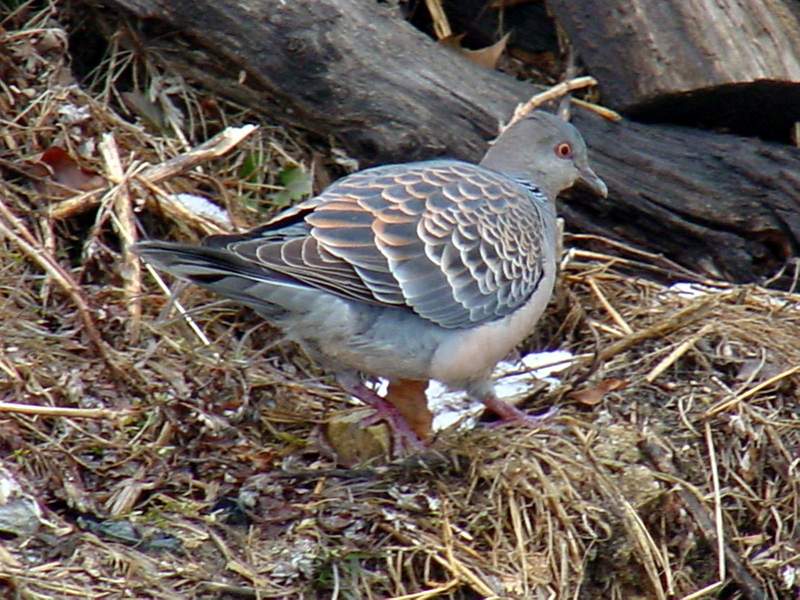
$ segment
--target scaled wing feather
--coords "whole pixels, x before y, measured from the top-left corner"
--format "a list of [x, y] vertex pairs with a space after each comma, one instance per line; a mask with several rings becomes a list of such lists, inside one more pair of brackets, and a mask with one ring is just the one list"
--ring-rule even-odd
[[362, 171], [340, 180], [316, 197], [285, 211], [262, 227], [244, 235], [215, 236], [207, 242], [214, 247], [224, 247], [245, 260], [271, 271], [287, 275], [306, 285], [365, 302], [408, 309], [445, 328], [469, 327], [505, 316], [526, 302], [539, 284], [543, 269], [542, 204], [547, 199], [534, 189], [488, 169], [466, 163], [447, 160], [381, 167]]

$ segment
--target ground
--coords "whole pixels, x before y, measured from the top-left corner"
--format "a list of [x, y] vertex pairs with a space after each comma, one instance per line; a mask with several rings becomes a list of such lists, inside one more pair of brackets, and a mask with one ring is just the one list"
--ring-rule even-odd
[[[79, 83], [73, 78], [66, 40], [71, 20], [47, 3], [42, 11], [25, 5], [3, 23], [0, 221], [0, 591], [18, 598], [661, 598], [673, 597], [796, 598], [800, 593], [800, 358], [799, 295], [705, 280], [662, 259], [597, 237], [568, 235], [559, 287], [545, 319], [523, 350], [567, 349], [577, 358], [553, 389], [538, 387], [523, 399], [526, 411], [559, 407], [550, 424], [537, 429], [451, 427], [438, 433], [427, 452], [387, 459], [380, 429], [356, 446], [379, 457], [367, 463], [344, 461], [331, 427], [359, 409], [302, 353], [248, 311], [168, 280], [174, 300], [125, 248], [141, 236], [194, 239], [206, 233], [258, 223], [302, 192], [354, 167], [347, 157], [211, 97], [132, 52], [113, 45], [95, 73]], [[233, 225], [186, 209], [173, 195], [189, 192], [211, 198], [232, 217]], [[201, 144], [226, 128], [255, 123], [258, 130], [228, 130], [224, 157]], [[669, 287], [676, 280], [693, 281], [696, 286]]]

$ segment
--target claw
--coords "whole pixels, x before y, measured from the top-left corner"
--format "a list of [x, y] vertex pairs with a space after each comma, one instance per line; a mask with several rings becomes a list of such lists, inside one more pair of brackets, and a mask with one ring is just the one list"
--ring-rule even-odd
[[385, 421], [392, 432], [393, 444], [393, 456], [400, 456], [409, 452], [422, 450], [426, 447], [424, 443], [412, 429], [399, 411], [395, 406], [381, 398], [379, 403], [377, 402], [369, 405], [376, 411], [361, 421], [362, 426], [367, 427], [381, 421]]
[[552, 407], [545, 412], [539, 415], [531, 415], [493, 396], [486, 396], [482, 401], [486, 408], [499, 416], [501, 420], [495, 424], [489, 426], [500, 426], [510, 424], [516, 424], [534, 427], [548, 426], [547, 422], [558, 413], [557, 407]]
[[362, 426], [367, 427], [381, 421], [386, 422], [392, 432], [393, 444], [393, 454], [397, 456], [425, 449], [426, 445], [410, 424], [400, 409], [388, 400], [382, 397], [366, 386], [363, 382], [340, 378], [340, 384], [348, 392], [374, 409], [375, 413], [367, 417], [361, 422]]

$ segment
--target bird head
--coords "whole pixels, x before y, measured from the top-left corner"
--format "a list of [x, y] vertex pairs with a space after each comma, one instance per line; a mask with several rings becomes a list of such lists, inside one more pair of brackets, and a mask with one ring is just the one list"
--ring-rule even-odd
[[560, 192], [573, 186], [577, 181], [581, 181], [589, 188], [602, 197], [607, 195], [607, 186], [589, 166], [587, 148], [582, 136], [574, 126], [554, 115], [543, 111], [534, 111], [504, 131], [486, 153], [481, 165], [514, 177], [526, 179], [541, 189], [553, 200]]

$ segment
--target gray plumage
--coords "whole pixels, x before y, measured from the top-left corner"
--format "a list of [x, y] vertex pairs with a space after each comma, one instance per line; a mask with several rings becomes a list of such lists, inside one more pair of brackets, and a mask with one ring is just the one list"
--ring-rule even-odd
[[200, 246], [149, 241], [133, 247], [145, 260], [168, 272], [250, 306], [298, 342], [327, 367], [340, 374], [357, 372], [394, 379], [437, 379], [453, 388], [466, 390], [485, 401], [493, 394], [489, 378], [493, 366], [530, 332], [551, 296], [557, 266], [555, 196], [580, 179], [604, 196], [605, 186], [589, 167], [586, 147], [576, 128], [547, 113], [535, 112], [508, 129], [493, 145], [479, 165], [453, 160], [436, 160], [371, 168], [345, 177], [316, 196], [281, 213], [266, 224], [243, 234], [210, 236]]

